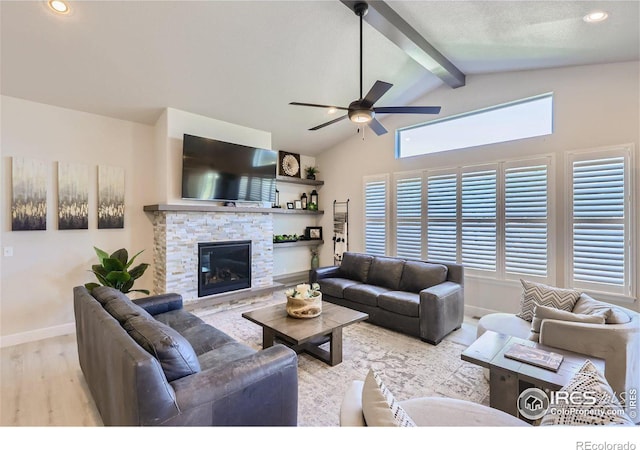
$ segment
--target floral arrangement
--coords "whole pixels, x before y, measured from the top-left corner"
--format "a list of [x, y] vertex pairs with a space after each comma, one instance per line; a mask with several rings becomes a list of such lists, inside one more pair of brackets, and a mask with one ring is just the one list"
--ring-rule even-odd
[[320, 287], [318, 283], [314, 283], [312, 284], [300, 284], [293, 288], [289, 289], [285, 291], [285, 295], [288, 297], [300, 299], [311, 299], [317, 297], [320, 293]]

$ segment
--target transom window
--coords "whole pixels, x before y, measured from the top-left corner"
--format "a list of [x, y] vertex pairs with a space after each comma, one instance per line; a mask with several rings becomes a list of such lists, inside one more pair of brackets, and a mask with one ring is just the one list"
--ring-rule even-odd
[[552, 134], [553, 130], [553, 94], [549, 93], [538, 96], [432, 121], [425, 123], [396, 130], [396, 157], [401, 158], [504, 142]]

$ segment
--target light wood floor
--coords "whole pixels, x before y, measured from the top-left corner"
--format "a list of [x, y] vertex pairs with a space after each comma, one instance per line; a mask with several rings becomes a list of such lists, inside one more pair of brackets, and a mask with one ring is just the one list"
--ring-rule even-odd
[[0, 405], [0, 426], [102, 426], [102, 421], [91, 396], [79, 366], [75, 334], [62, 336], [0, 349], [0, 384], [1, 388]]

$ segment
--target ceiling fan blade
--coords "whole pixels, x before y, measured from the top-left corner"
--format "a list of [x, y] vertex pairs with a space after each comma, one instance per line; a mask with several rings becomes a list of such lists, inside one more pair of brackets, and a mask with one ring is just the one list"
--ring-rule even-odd
[[378, 80], [372, 87], [366, 95], [362, 101], [362, 106], [369, 108], [386, 93], [393, 85], [393, 84], [388, 83]]
[[293, 102], [288, 103], [291, 105], [312, 107], [325, 108], [329, 109], [332, 108], [339, 110], [348, 110], [348, 108], [344, 107], [329, 105], [324, 105], [307, 103]]
[[340, 117], [339, 117], [330, 121], [317, 126], [309, 129], [309, 131], [314, 131], [327, 126], [345, 119], [349, 116], [345, 115]]
[[375, 113], [402, 114], [439, 114], [442, 107], [436, 106], [400, 106], [398, 107], [379, 107], [373, 108]]
[[377, 119], [373, 118], [368, 124], [371, 129], [379, 136], [383, 134], [387, 133], [387, 131], [384, 127]]

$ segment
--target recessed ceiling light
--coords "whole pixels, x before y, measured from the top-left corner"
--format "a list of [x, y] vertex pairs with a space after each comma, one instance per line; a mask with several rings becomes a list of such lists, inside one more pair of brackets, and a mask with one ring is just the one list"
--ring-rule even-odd
[[601, 22], [607, 19], [608, 18], [608, 14], [607, 12], [598, 10], [599, 11], [594, 11], [588, 14], [583, 17], [583, 20], [588, 23], [594, 23]]
[[55, 12], [59, 14], [65, 14], [69, 13], [70, 9], [68, 5], [65, 1], [61, 0], [49, 0], [48, 3], [49, 7]]
[[329, 108], [327, 113], [330, 114], [334, 114], [338, 111], [337, 110], [335, 107], [331, 107]]

